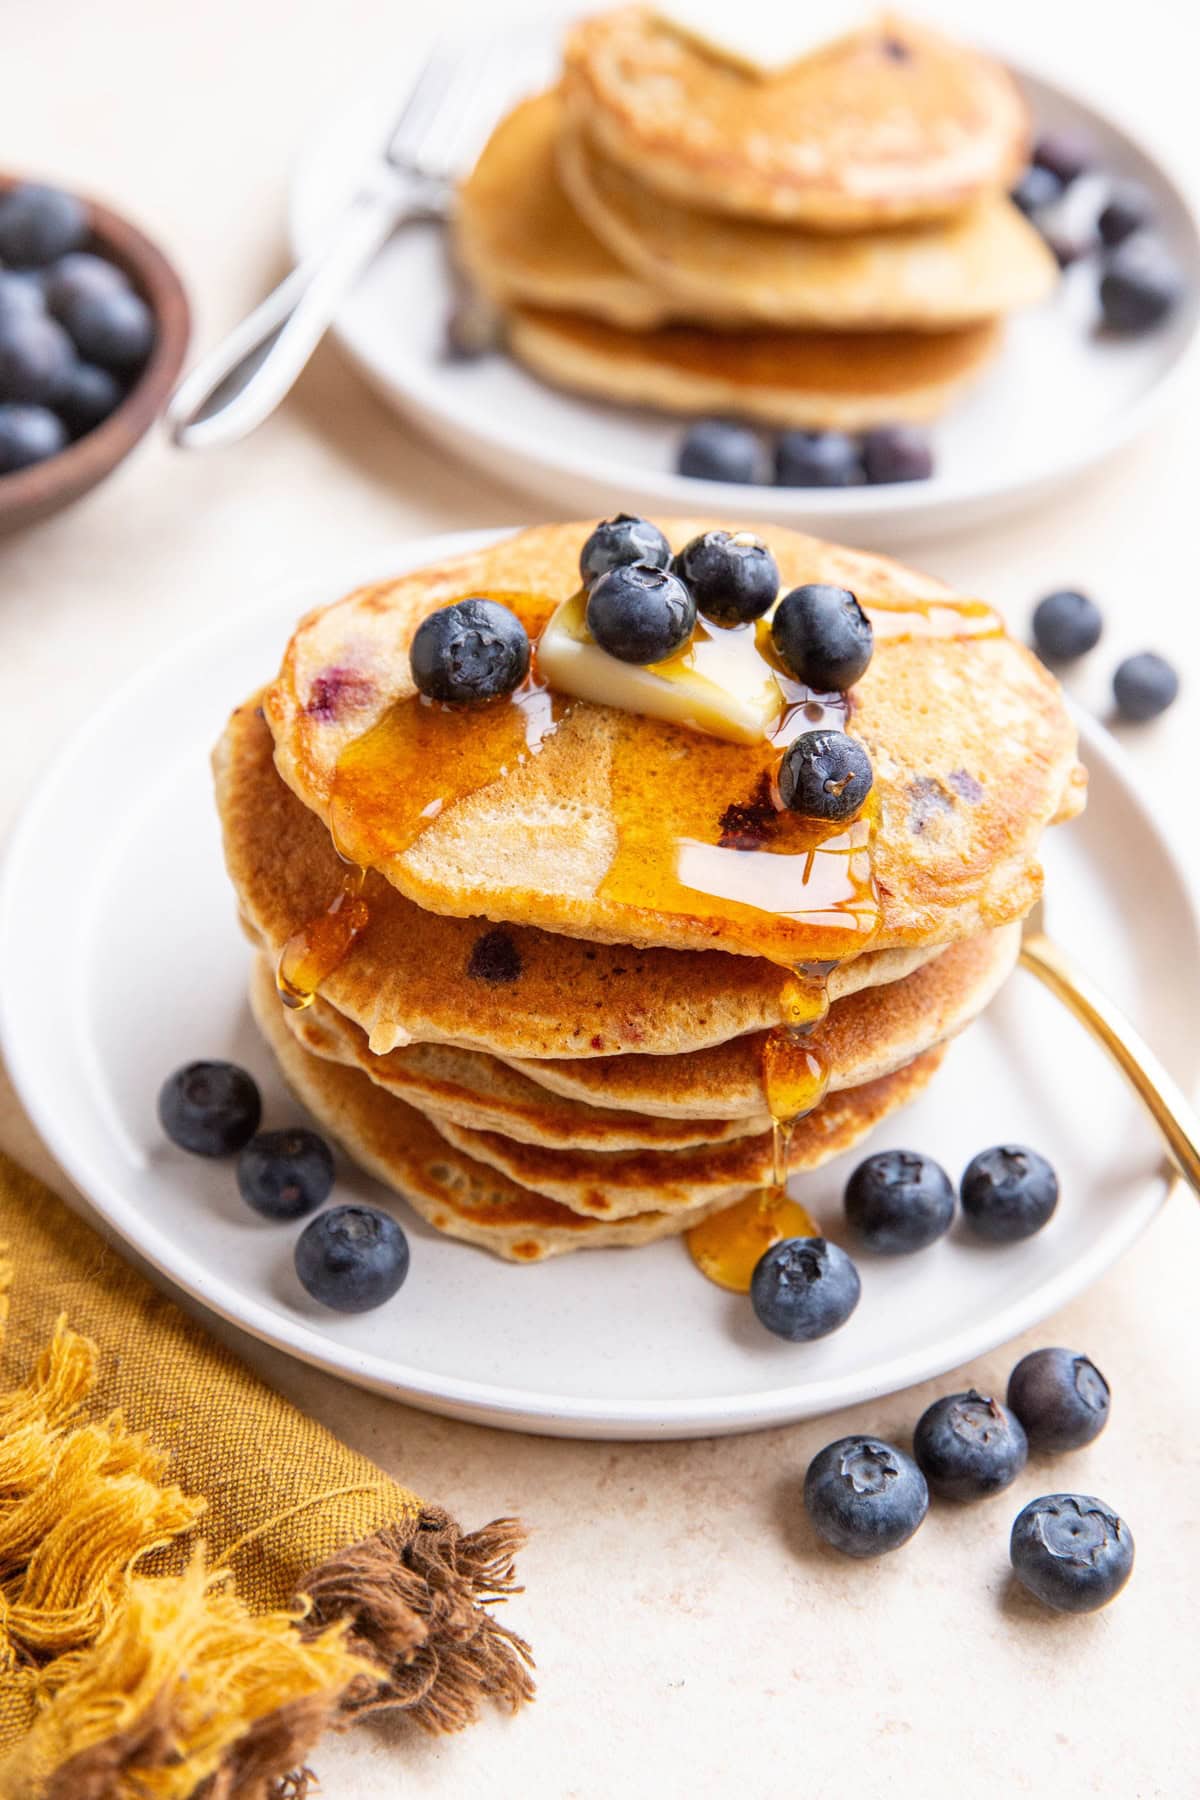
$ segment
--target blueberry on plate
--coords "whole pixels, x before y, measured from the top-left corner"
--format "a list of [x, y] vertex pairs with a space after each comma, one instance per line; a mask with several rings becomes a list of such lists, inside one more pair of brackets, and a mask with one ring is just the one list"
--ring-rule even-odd
[[586, 624], [597, 644], [609, 654], [630, 664], [647, 665], [669, 659], [689, 641], [696, 622], [696, 601], [688, 588], [670, 571], [649, 564], [620, 564], [594, 582], [586, 604]]
[[848, 1223], [867, 1249], [880, 1254], [893, 1255], [913, 1253], [933, 1243], [949, 1229], [955, 1209], [955, 1189], [944, 1169], [931, 1158], [906, 1150], [887, 1150], [868, 1157], [853, 1171], [845, 1190], [844, 1205]]
[[317, 1133], [302, 1127], [258, 1133], [240, 1152], [237, 1168], [237, 1181], [242, 1198], [255, 1211], [272, 1220], [294, 1220], [318, 1209], [328, 1197], [334, 1181], [334, 1160], [328, 1145]]
[[129, 284], [123, 270], [99, 255], [86, 251], [75, 251], [62, 257], [43, 272], [42, 283], [46, 306], [57, 317], [82, 295], [128, 290]]
[[1032, 628], [1035, 646], [1046, 661], [1067, 661], [1089, 652], [1101, 638], [1103, 622], [1100, 610], [1088, 596], [1073, 590], [1060, 590], [1046, 595], [1037, 605], [1033, 613]]
[[824, 583], [809, 583], [792, 590], [782, 598], [772, 620], [772, 641], [779, 658], [791, 674], [817, 692], [845, 691], [860, 679], [869, 664], [873, 650], [873, 627], [851, 590]]
[[1024, 171], [1009, 195], [1013, 203], [1027, 217], [1033, 218], [1045, 209], [1054, 205], [1064, 192], [1064, 184], [1051, 170], [1033, 164]]
[[601, 576], [618, 566], [639, 563], [661, 568], [667, 568], [672, 560], [669, 542], [659, 528], [643, 518], [619, 512], [614, 518], [600, 522], [585, 542], [580, 557], [580, 572], [584, 586], [589, 587]]
[[1108, 248], [1115, 248], [1138, 231], [1153, 225], [1155, 211], [1153, 199], [1143, 184], [1130, 180], [1122, 180], [1111, 184], [1106, 202], [1098, 216], [1097, 227], [1101, 242]]
[[65, 384], [75, 359], [75, 352], [71, 341], [60, 325], [44, 313], [30, 309], [0, 318], [0, 402], [23, 402], [52, 405]]
[[784, 806], [804, 815], [834, 823], [848, 822], [859, 812], [873, 784], [873, 770], [863, 745], [837, 730], [819, 730], [802, 734], [789, 745], [781, 762], [778, 779], [780, 796]]
[[756, 435], [746, 428], [727, 421], [709, 420], [698, 422], [687, 431], [679, 450], [677, 468], [679, 474], [697, 479], [742, 484], [753, 484], [759, 480], [760, 448]]
[[165, 1081], [158, 1097], [158, 1118], [167, 1137], [180, 1147], [195, 1154], [213, 1157], [228, 1155], [241, 1149], [256, 1134], [261, 1118], [261, 1099], [256, 1083], [246, 1071], [227, 1061], [195, 1061], [178, 1069]]
[[786, 1238], [771, 1246], [759, 1260], [752, 1275], [750, 1297], [758, 1321], [769, 1331], [792, 1342], [810, 1341], [827, 1335], [843, 1325], [857, 1306], [861, 1291], [859, 1274], [851, 1258], [840, 1248], [820, 1238]]
[[1050, 1163], [1037, 1152], [1020, 1145], [995, 1146], [978, 1154], [968, 1165], [961, 1180], [960, 1196], [965, 1219], [977, 1235], [993, 1242], [1015, 1242], [1033, 1235], [1047, 1223], [1055, 1211], [1059, 1191], [1057, 1177]]
[[48, 459], [66, 447], [68, 440], [67, 431], [58, 416], [43, 406], [12, 404], [0, 404], [0, 477]]
[[88, 229], [86, 210], [78, 199], [56, 188], [25, 182], [0, 197], [0, 260], [18, 267], [40, 267], [77, 248], [85, 241]]
[[79, 437], [103, 422], [119, 405], [124, 395], [124, 388], [115, 376], [94, 364], [75, 361], [69, 370], [65, 384], [56, 397], [55, 409], [74, 437]]
[[41, 280], [35, 271], [11, 270], [0, 268], [0, 322], [14, 314], [41, 313], [44, 309], [44, 298]]
[[1126, 240], [1105, 260], [1099, 286], [1099, 298], [1104, 326], [1115, 333], [1137, 335], [1152, 329], [1165, 321], [1183, 297], [1186, 281], [1180, 266], [1162, 239], [1150, 231], [1140, 231]]
[[1019, 1419], [1007, 1407], [975, 1390], [938, 1399], [923, 1413], [915, 1429], [913, 1441], [914, 1456], [932, 1492], [942, 1498], [963, 1501], [985, 1497], [1009, 1486], [1026, 1465], [1028, 1450], [1026, 1435]]
[[804, 1483], [804, 1505], [815, 1530], [828, 1544], [848, 1555], [863, 1558], [880, 1555], [900, 1547], [911, 1538], [927, 1514], [929, 1497], [925, 1478], [913, 1460], [895, 1446], [868, 1436], [847, 1436], [828, 1445], [809, 1464]]
[[145, 362], [153, 345], [155, 329], [153, 314], [143, 300], [127, 286], [115, 286], [109, 290], [78, 291], [67, 298], [60, 310], [61, 321], [84, 359], [124, 374], [135, 370]]
[[1128, 1526], [1105, 1502], [1088, 1495], [1059, 1493], [1035, 1498], [1021, 1511], [1013, 1525], [1009, 1554], [1015, 1575], [1035, 1597], [1056, 1610], [1074, 1613], [1093, 1612], [1108, 1603], [1123, 1588], [1133, 1568], [1135, 1542]]
[[1164, 658], [1152, 652], [1143, 652], [1127, 658], [1118, 666], [1113, 678], [1113, 692], [1119, 715], [1128, 721], [1142, 723], [1154, 718], [1169, 708], [1178, 695], [1180, 683], [1176, 671]]
[[297, 1277], [311, 1297], [327, 1307], [346, 1314], [367, 1312], [391, 1299], [402, 1285], [408, 1272], [410, 1256], [406, 1234], [391, 1216], [367, 1205], [347, 1204], [320, 1214], [305, 1227], [297, 1242], [294, 1255]]
[[671, 567], [690, 590], [700, 613], [721, 627], [730, 627], [760, 618], [775, 601], [779, 587], [778, 565], [763, 541], [751, 532], [712, 530], [692, 539], [675, 557]]
[[934, 459], [929, 437], [924, 431], [912, 426], [892, 425], [866, 432], [862, 441], [863, 464], [867, 482], [871, 484], [891, 484], [930, 478], [934, 471]]
[[1032, 159], [1033, 167], [1051, 172], [1065, 188], [1094, 165], [1096, 157], [1095, 146], [1090, 138], [1076, 132], [1055, 130], [1044, 133], [1035, 142]]
[[791, 487], [840, 487], [861, 485], [866, 479], [858, 443], [846, 433], [835, 431], [816, 432], [792, 431], [781, 434], [776, 447], [774, 469], [776, 485]]
[[513, 691], [526, 678], [530, 663], [530, 644], [524, 625], [510, 609], [499, 602], [481, 597], [470, 597], [436, 610], [424, 619], [414, 636], [410, 652], [411, 673], [418, 691], [429, 698], [448, 703], [462, 704], [488, 700]]
[[1102, 1373], [1087, 1356], [1062, 1347], [1049, 1347], [1030, 1352], [1015, 1365], [1008, 1383], [1007, 1402], [1024, 1427], [1030, 1446], [1038, 1452], [1059, 1452], [1080, 1447], [1094, 1440], [1108, 1423], [1111, 1391]]
[[443, 335], [442, 352], [446, 362], [473, 363], [494, 352], [500, 347], [502, 328], [500, 317], [494, 305], [481, 294], [467, 290], [457, 294], [446, 313]]

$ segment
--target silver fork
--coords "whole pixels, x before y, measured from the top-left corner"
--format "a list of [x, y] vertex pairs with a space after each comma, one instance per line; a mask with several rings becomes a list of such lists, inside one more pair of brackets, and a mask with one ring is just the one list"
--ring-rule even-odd
[[287, 395], [355, 283], [394, 231], [410, 222], [446, 217], [456, 177], [470, 165], [494, 119], [500, 44], [487, 42], [471, 50], [437, 47], [421, 69], [394, 122], [377, 162], [371, 165], [328, 239], [300, 262], [258, 306], [184, 378], [169, 403], [165, 420], [173, 443], [187, 449], [219, 447], [239, 440], [260, 425]]

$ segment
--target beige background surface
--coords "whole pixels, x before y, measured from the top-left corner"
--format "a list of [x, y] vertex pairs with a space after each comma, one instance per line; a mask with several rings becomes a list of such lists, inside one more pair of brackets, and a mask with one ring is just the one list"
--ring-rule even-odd
[[[243, 1341], [245, 1352], [300, 1404], [468, 1522], [515, 1510], [533, 1533], [522, 1566], [529, 1590], [508, 1609], [539, 1652], [541, 1700], [518, 1721], [489, 1719], [463, 1739], [432, 1743], [385, 1725], [326, 1748], [318, 1760], [324, 1795], [537, 1796], [854, 1794], [1183, 1796], [1200, 1792], [1186, 1703], [1194, 1686], [1200, 1589], [1195, 1296], [1200, 1260], [1200, 1215], [1181, 1193], [1138, 1246], [1091, 1294], [1020, 1343], [941, 1383], [821, 1422], [753, 1437], [657, 1447], [554, 1443], [451, 1424], [358, 1393]], [[76, 511], [0, 548], [0, 829], [5, 828], [65, 733], [134, 668], [208, 619], [235, 613], [266, 584], [411, 532], [533, 519], [538, 508], [441, 458], [385, 412], [327, 348], [284, 410], [250, 443], [210, 460], [183, 460], [155, 442]], [[316, 116], [360, 75], [408, 63], [424, 8], [375, 0], [209, 0], [197, 9], [159, 0], [5, 0], [0, 164], [84, 184], [128, 210], [175, 251], [196, 303], [198, 343], [209, 343], [251, 304], [282, 266], [281, 216], [289, 157]], [[975, 537], [922, 545], [909, 559], [1001, 603], [1020, 624], [1037, 593], [1068, 582], [1090, 587], [1109, 615], [1092, 698], [1120, 653], [1154, 644], [1175, 653], [1191, 687], [1186, 701], [1157, 726], [1125, 736], [1155, 809], [1172, 821], [1199, 880], [1194, 772], [1200, 747], [1195, 386], [1154, 437], [1060, 503]], [[966, 1513], [937, 1509], [907, 1552], [863, 1568], [822, 1553], [804, 1525], [798, 1494], [805, 1463], [822, 1443], [851, 1428], [902, 1436], [931, 1397], [967, 1383], [1002, 1385], [1015, 1354], [1039, 1342], [1069, 1343], [1094, 1354], [1115, 1387], [1114, 1421], [1097, 1444], [1068, 1461], [1032, 1467], [1006, 1498]], [[1200, 181], [1189, 30], [1166, 0], [1118, 9], [1012, 1], [990, 29], [1113, 102]], [[1115, 1608], [1088, 1620], [1057, 1620], [1012, 1594], [1006, 1575], [1007, 1526], [1024, 1499], [1062, 1484], [1100, 1493], [1124, 1512], [1138, 1537], [1138, 1574]], [[64, 1186], [6, 1087], [0, 1084], [0, 1143]], [[440, 14], [496, 13], [484, 0], [439, 7]]]

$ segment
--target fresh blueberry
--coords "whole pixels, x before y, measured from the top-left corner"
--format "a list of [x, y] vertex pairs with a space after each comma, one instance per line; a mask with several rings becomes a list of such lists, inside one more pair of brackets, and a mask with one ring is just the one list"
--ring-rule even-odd
[[990, 1148], [978, 1154], [968, 1165], [962, 1177], [960, 1194], [964, 1216], [976, 1234], [992, 1242], [1014, 1242], [1028, 1237], [1040, 1230], [1054, 1214], [1058, 1199], [1058, 1180], [1050, 1163], [1038, 1153], [1023, 1146], [1007, 1145]]
[[851, 591], [830, 584], [808, 583], [792, 590], [780, 601], [772, 621], [772, 643], [783, 665], [798, 679], [819, 693], [846, 690], [861, 678], [870, 662], [873, 650], [873, 627]]
[[1099, 641], [1104, 623], [1100, 610], [1088, 596], [1073, 590], [1060, 590], [1047, 595], [1038, 603], [1033, 614], [1032, 627], [1035, 646], [1046, 661], [1065, 661], [1072, 660], [1090, 651]]
[[1032, 218], [1056, 202], [1064, 191], [1064, 184], [1051, 170], [1032, 164], [1023, 174], [1011, 192], [1010, 199], [1026, 216]]
[[1097, 1610], [1116, 1596], [1128, 1580], [1134, 1561], [1134, 1539], [1128, 1526], [1106, 1503], [1091, 1496], [1076, 1494], [1051, 1494], [1032, 1500], [1019, 1514], [1012, 1529], [1009, 1557], [1018, 1579], [1037, 1598], [1057, 1611], [1084, 1613]]
[[68, 296], [60, 308], [61, 320], [83, 358], [119, 372], [129, 372], [141, 367], [149, 354], [155, 338], [154, 317], [146, 303], [128, 286], [115, 286], [109, 290], [82, 290]]
[[14, 188], [0, 198], [0, 259], [10, 264], [25, 267], [40, 267], [77, 248], [85, 241], [88, 229], [86, 209], [75, 197], [55, 188], [26, 182]]
[[43, 313], [30, 309], [0, 317], [0, 402], [24, 402], [51, 405], [65, 385], [76, 356], [71, 341], [60, 325]]
[[1147, 189], [1135, 181], [1125, 180], [1112, 183], [1105, 204], [1098, 217], [1097, 226], [1101, 241], [1108, 248], [1115, 248], [1138, 231], [1151, 226], [1154, 220], [1154, 202]]
[[240, 1152], [237, 1169], [238, 1188], [245, 1202], [258, 1213], [273, 1220], [294, 1220], [318, 1209], [328, 1197], [334, 1180], [334, 1162], [328, 1144], [316, 1133], [303, 1127], [258, 1133]]
[[847, 1436], [828, 1445], [810, 1462], [804, 1482], [804, 1504], [815, 1530], [830, 1545], [848, 1555], [864, 1558], [883, 1554], [899, 1547], [911, 1538], [927, 1514], [929, 1497], [925, 1478], [913, 1460], [895, 1446], [868, 1436]]
[[470, 363], [491, 354], [499, 348], [502, 332], [500, 317], [494, 305], [483, 296], [472, 291], [464, 291], [456, 296], [446, 315], [443, 338], [443, 355], [448, 362]]
[[678, 454], [677, 467], [679, 474], [697, 479], [751, 485], [759, 480], [760, 446], [754, 432], [733, 423], [719, 420], [707, 420], [693, 425], [685, 435]]
[[165, 1133], [176, 1145], [195, 1154], [216, 1157], [239, 1151], [256, 1133], [261, 1117], [261, 1098], [253, 1078], [244, 1070], [225, 1061], [197, 1061], [181, 1067], [165, 1081], [158, 1097], [158, 1116]]
[[792, 431], [782, 434], [777, 443], [775, 455], [775, 483], [780, 486], [825, 488], [861, 485], [866, 480], [858, 443], [847, 434], [835, 431], [818, 432]]
[[0, 269], [0, 322], [14, 314], [41, 313], [44, 309], [44, 299], [41, 281], [36, 272]]
[[837, 1246], [820, 1237], [783, 1239], [770, 1247], [759, 1260], [752, 1275], [750, 1297], [757, 1319], [769, 1331], [792, 1342], [808, 1341], [828, 1335], [845, 1323], [858, 1304], [862, 1285], [854, 1261]]
[[752, 532], [713, 530], [691, 539], [673, 560], [672, 568], [690, 590], [700, 613], [723, 628], [759, 619], [775, 601], [779, 588], [779, 569], [765, 543]]
[[1099, 294], [1103, 323], [1112, 332], [1136, 336], [1157, 326], [1171, 314], [1185, 292], [1186, 280], [1178, 263], [1163, 241], [1150, 231], [1140, 231], [1121, 244], [1105, 261], [1099, 285]]
[[425, 617], [415, 634], [410, 651], [411, 674], [418, 690], [429, 698], [450, 703], [481, 702], [513, 691], [525, 678], [531, 661], [528, 634], [518, 617], [505, 605], [487, 598], [471, 597], [441, 608]]
[[868, 484], [888, 484], [926, 479], [932, 476], [934, 469], [934, 458], [928, 434], [912, 426], [895, 425], [877, 428], [865, 434], [862, 444], [863, 464]]
[[77, 361], [70, 368], [65, 385], [56, 396], [55, 409], [75, 438], [94, 428], [112, 413], [120, 403], [124, 393], [123, 385], [109, 372], [93, 364]]
[[1095, 146], [1089, 138], [1071, 131], [1051, 131], [1042, 135], [1035, 143], [1032, 160], [1034, 167], [1047, 171], [1056, 177], [1065, 188], [1094, 165], [1096, 155]]
[[973, 1390], [935, 1401], [920, 1417], [914, 1432], [913, 1453], [933, 1493], [944, 1499], [967, 1501], [991, 1495], [1009, 1486], [1026, 1465], [1028, 1450], [1026, 1435], [1020, 1421], [1007, 1407]]
[[0, 477], [48, 459], [64, 449], [68, 441], [66, 429], [56, 414], [41, 406], [10, 404], [0, 404]]
[[1127, 658], [1118, 666], [1113, 678], [1114, 699], [1121, 717], [1132, 722], [1146, 722], [1168, 709], [1177, 697], [1180, 684], [1176, 671], [1162, 656], [1152, 652], [1143, 652]]
[[408, 1242], [399, 1224], [389, 1215], [366, 1205], [348, 1204], [321, 1213], [307, 1225], [297, 1241], [294, 1258], [297, 1277], [311, 1297], [334, 1310], [346, 1313], [364, 1313], [391, 1299], [401, 1286], [408, 1272], [410, 1257]]
[[1029, 1353], [1014, 1367], [1007, 1386], [1007, 1404], [1022, 1422], [1031, 1448], [1040, 1452], [1058, 1452], [1080, 1447], [1096, 1439], [1108, 1421], [1111, 1389], [1100, 1371], [1088, 1357], [1062, 1347], [1048, 1347]]
[[663, 661], [678, 652], [690, 638], [696, 622], [696, 601], [687, 587], [671, 571], [644, 563], [617, 565], [593, 584], [586, 605], [586, 624], [597, 644], [611, 655], [627, 663], [645, 665]]
[[837, 730], [817, 730], [800, 735], [785, 751], [778, 776], [780, 798], [789, 810], [834, 823], [848, 822], [859, 812], [874, 782], [870, 759], [860, 743]]
[[1065, 270], [1094, 252], [1099, 242], [1093, 216], [1083, 214], [1073, 203], [1074, 197], [1068, 194], [1062, 201], [1043, 210], [1037, 217], [1036, 225], [1045, 243], [1053, 255], [1060, 269]]
[[618, 566], [640, 563], [660, 568], [667, 568], [671, 561], [671, 550], [667, 539], [655, 525], [637, 516], [620, 513], [613, 518], [599, 523], [585, 542], [580, 558], [580, 571], [584, 587], [590, 587], [601, 576]]
[[128, 290], [128, 279], [120, 268], [98, 255], [85, 251], [75, 251], [61, 258], [44, 272], [42, 283], [47, 308], [57, 317], [85, 294], [109, 293], [119, 290]]
[[905, 1254], [923, 1249], [937, 1240], [949, 1229], [955, 1209], [955, 1191], [948, 1175], [938, 1163], [916, 1152], [890, 1149], [868, 1157], [854, 1170], [845, 1189], [844, 1203], [847, 1222], [869, 1250], [884, 1255]]

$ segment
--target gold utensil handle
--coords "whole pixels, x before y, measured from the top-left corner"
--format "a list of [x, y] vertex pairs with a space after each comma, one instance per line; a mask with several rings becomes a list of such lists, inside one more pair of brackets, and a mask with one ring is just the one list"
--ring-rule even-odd
[[1161, 1062], [1119, 1010], [1091, 982], [1051, 939], [1038, 932], [1023, 940], [1020, 959], [1089, 1029], [1123, 1070], [1159, 1125], [1173, 1158], [1194, 1192], [1200, 1195], [1200, 1116]]

